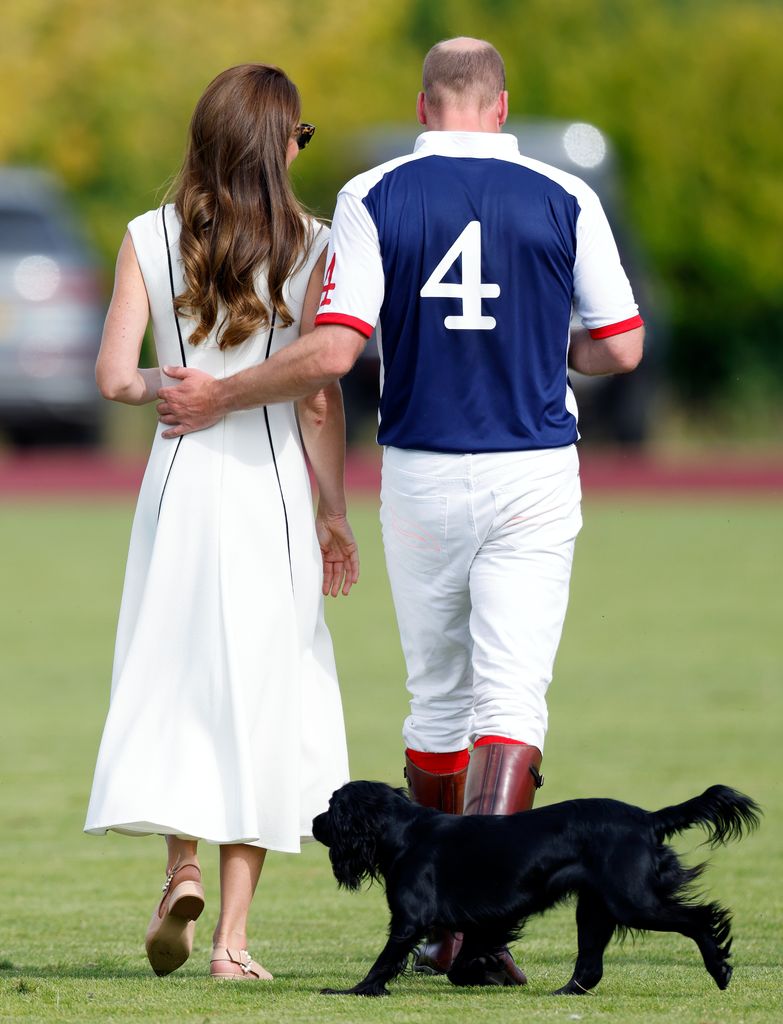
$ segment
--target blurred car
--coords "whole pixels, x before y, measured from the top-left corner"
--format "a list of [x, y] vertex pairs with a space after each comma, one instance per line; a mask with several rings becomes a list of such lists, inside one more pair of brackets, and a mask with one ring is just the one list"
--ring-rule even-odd
[[[593, 125], [551, 120], [516, 120], [508, 121], [503, 131], [518, 137], [520, 153], [579, 176], [598, 194], [612, 228], [624, 266], [646, 325], [645, 356], [639, 368], [631, 374], [606, 377], [587, 377], [571, 371], [569, 375], [578, 404], [580, 433], [589, 441], [605, 441], [630, 445], [641, 445], [649, 435], [657, 391], [658, 370], [666, 334], [664, 314], [660, 302], [653, 299], [654, 287], [638, 246], [623, 215], [614, 151], [606, 135]], [[372, 335], [357, 366], [342, 380], [350, 439], [356, 438], [358, 421], [377, 411], [378, 391], [378, 354], [376, 340]], [[361, 134], [352, 148], [356, 164], [348, 172], [352, 174], [412, 151], [417, 132], [407, 128], [388, 127]]]
[[60, 186], [54, 178], [36, 170], [0, 167], [0, 429], [13, 445], [78, 443], [96, 443], [101, 436], [102, 404], [95, 382], [94, 368], [105, 310], [98, 262], [73, 222]]

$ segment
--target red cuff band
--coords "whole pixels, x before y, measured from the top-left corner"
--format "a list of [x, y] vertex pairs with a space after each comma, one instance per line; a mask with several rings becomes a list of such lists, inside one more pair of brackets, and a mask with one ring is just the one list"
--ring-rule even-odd
[[417, 767], [433, 774], [451, 774], [467, 768], [469, 761], [469, 754], [467, 749], [459, 751], [442, 753], [422, 752], [408, 748], [405, 752], [410, 761]]
[[589, 334], [593, 339], [598, 340], [624, 333], [644, 325], [643, 319], [638, 314], [636, 316], [618, 323], [607, 325], [589, 330]]
[[337, 324], [351, 327], [355, 329], [365, 336], [369, 338], [375, 328], [362, 320], [348, 315], [337, 313], [319, 313], [315, 318], [315, 325]]
[[506, 737], [489, 735], [491, 736], [484, 736], [477, 739], [474, 744], [474, 748], [494, 744], [517, 745], [527, 746], [524, 742]]

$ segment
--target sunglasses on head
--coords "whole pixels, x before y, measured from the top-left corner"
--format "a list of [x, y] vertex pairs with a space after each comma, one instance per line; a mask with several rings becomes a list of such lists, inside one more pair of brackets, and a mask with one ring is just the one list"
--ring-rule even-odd
[[315, 125], [308, 123], [300, 123], [294, 130], [293, 136], [296, 141], [299, 151], [303, 150], [308, 144], [312, 138], [316, 129]]

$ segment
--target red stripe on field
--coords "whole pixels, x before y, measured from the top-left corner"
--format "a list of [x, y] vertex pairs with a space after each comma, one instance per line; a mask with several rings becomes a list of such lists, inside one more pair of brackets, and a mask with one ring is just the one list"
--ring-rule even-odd
[[0, 497], [37, 497], [94, 495], [101, 496], [125, 495], [138, 492], [145, 467], [144, 462], [137, 459], [121, 460], [99, 453], [41, 451], [31, 454], [11, 456], [0, 461]]
[[688, 462], [668, 462], [639, 455], [583, 455], [581, 459], [581, 477], [584, 492], [636, 492], [651, 496], [678, 493], [732, 494], [759, 493], [783, 495], [783, 461], [751, 463], [722, 458], [717, 454]]
[[[637, 493], [649, 496], [675, 494], [765, 494], [783, 497], [783, 459], [754, 463], [721, 457], [719, 453], [688, 462], [676, 463], [636, 454], [583, 453], [581, 457], [581, 476], [584, 493]], [[133, 495], [139, 490], [145, 464], [141, 459], [119, 460], [106, 454], [65, 451], [49, 451], [26, 455], [11, 455], [0, 460], [0, 499]], [[380, 452], [369, 449], [349, 453], [346, 465], [346, 483], [349, 490], [377, 495], [380, 487]]]

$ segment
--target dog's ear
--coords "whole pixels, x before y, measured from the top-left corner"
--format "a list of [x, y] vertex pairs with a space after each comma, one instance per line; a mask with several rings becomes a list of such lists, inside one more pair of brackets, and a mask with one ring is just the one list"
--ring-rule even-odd
[[361, 805], [351, 800], [344, 794], [338, 792], [332, 799], [330, 810], [332, 837], [329, 853], [334, 875], [340, 887], [355, 891], [359, 889], [364, 878], [376, 878], [376, 845], [374, 832], [371, 826], [372, 819], [364, 814]]

